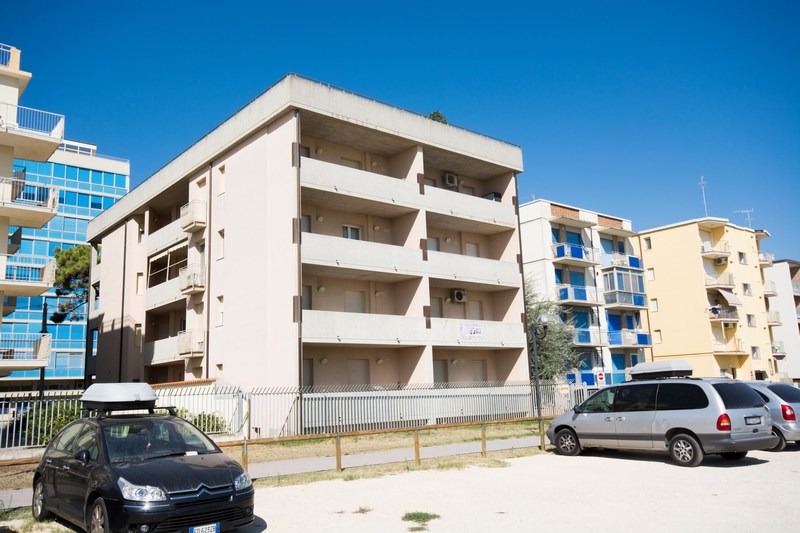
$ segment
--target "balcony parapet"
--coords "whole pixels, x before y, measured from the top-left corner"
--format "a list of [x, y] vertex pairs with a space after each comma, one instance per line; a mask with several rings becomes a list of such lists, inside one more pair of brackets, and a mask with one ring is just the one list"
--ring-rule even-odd
[[793, 295], [796, 296], [800, 296], [800, 281], [792, 281], [792, 287]]
[[15, 146], [15, 156], [24, 159], [44, 161], [48, 159], [63, 140], [64, 134], [64, 116], [62, 115], [20, 106], [9, 103], [0, 102], [0, 143]]
[[21, 179], [6, 177], [0, 177], [0, 213], [9, 216], [9, 225], [38, 228], [43, 226], [57, 213], [59, 202], [59, 188], [51, 185], [40, 184]]
[[205, 267], [202, 265], [194, 264], [183, 267], [179, 270], [180, 289], [182, 294], [189, 295], [199, 293], [205, 291], [206, 278], [205, 273]]
[[619, 346], [635, 348], [644, 347], [648, 347], [652, 345], [650, 334], [644, 331], [636, 329], [624, 329], [617, 331], [608, 331], [609, 345], [612, 346]]
[[180, 225], [184, 232], [190, 233], [202, 229], [206, 228], [206, 205], [207, 205], [205, 201], [197, 200], [193, 200], [180, 208]]
[[621, 267], [641, 270], [644, 268], [641, 257], [615, 252], [610, 254], [606, 253], [601, 253], [601, 266], [603, 269], [613, 267]]
[[49, 257], [22, 255], [14, 255], [0, 254], [0, 272], [4, 273], [0, 281], [0, 290], [4, 291], [7, 296], [38, 296], [53, 286], [55, 278], [56, 263], [54, 259]]
[[725, 240], [721, 240], [713, 244], [707, 242], [701, 244], [701, 256], [705, 258], [714, 258], [712, 259], [728, 257], [730, 256], [729, 242]]
[[733, 338], [726, 342], [712, 341], [712, 349], [714, 354], [745, 354], [745, 352], [741, 340], [737, 338]]
[[0, 338], [0, 375], [7, 371], [32, 369], [45, 367], [49, 361], [51, 350], [52, 338], [50, 334], [3, 334]]
[[773, 358], [779, 360], [783, 360], [786, 356], [786, 352], [784, 347], [784, 343], [781, 341], [773, 341], [771, 348], [771, 353]]
[[591, 327], [589, 328], [573, 328], [573, 344], [577, 346], [608, 346], [609, 344], [608, 331], [600, 328]]
[[777, 296], [777, 290], [775, 282], [771, 280], [765, 280], [763, 286], [763, 291], [765, 296]]
[[179, 331], [177, 336], [178, 350], [179, 354], [184, 358], [201, 357], [204, 355], [205, 345], [205, 336], [206, 330], [202, 329], [189, 330]]
[[598, 295], [596, 287], [578, 286], [566, 284], [559, 284], [556, 289], [556, 295], [557, 299], [560, 303], [567, 304], [592, 305], [602, 305], [599, 301]]
[[758, 257], [759, 261], [759, 265], [763, 267], [769, 267], [773, 266], [774, 260], [774, 254], [767, 252], [761, 252]]
[[719, 306], [714, 305], [709, 308], [709, 317], [711, 322], [728, 323], [738, 323], [739, 319], [738, 311], [735, 307]]
[[610, 308], [632, 308], [641, 309], [647, 307], [646, 299], [646, 295], [642, 293], [638, 293], [614, 290], [615, 291], [604, 291], [604, 297], [605, 305]]
[[735, 280], [733, 274], [722, 274], [716, 277], [708, 276], [705, 277], [705, 284], [706, 288], [731, 288], [735, 287]]
[[580, 245], [565, 243], [552, 243], [553, 262], [581, 265], [591, 265], [598, 264], [598, 250], [590, 247]]
[[0, 43], [0, 67], [6, 67], [12, 70], [19, 70], [20, 66], [20, 50], [7, 44]]
[[781, 321], [779, 312], [773, 311], [769, 311], [771, 312], [767, 312], [767, 324], [770, 326], [777, 326], [781, 325]]

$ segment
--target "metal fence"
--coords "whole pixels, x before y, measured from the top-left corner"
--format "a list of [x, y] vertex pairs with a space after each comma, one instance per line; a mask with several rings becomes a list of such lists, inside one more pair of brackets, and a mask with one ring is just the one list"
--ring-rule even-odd
[[[283, 437], [428, 426], [440, 424], [482, 422], [537, 417], [534, 385], [529, 382], [507, 383], [478, 382], [414, 385], [266, 388], [245, 392], [234, 386], [221, 386], [214, 383], [154, 388], [158, 397], [157, 406], [176, 407], [177, 413], [217, 439]], [[0, 449], [45, 446], [59, 428], [68, 422], [86, 414], [80, 408], [81, 391], [49, 391], [41, 401], [36, 392], [6, 393], [0, 401]], [[541, 382], [542, 416], [549, 418], [559, 415], [585, 399], [591, 389], [585, 386], [564, 382]]]

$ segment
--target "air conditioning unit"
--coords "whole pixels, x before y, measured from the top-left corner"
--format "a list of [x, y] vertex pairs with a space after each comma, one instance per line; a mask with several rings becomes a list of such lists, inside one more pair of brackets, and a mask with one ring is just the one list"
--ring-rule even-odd
[[466, 290], [456, 289], [452, 291], [451, 300], [456, 303], [463, 303], [467, 302], [467, 295]]
[[457, 188], [459, 183], [458, 176], [454, 174], [449, 173], [445, 173], [443, 177], [445, 187], [450, 188]]
[[726, 265], [727, 265], [728, 261], [727, 258], [719, 258], [715, 259], [715, 264], [719, 266]]

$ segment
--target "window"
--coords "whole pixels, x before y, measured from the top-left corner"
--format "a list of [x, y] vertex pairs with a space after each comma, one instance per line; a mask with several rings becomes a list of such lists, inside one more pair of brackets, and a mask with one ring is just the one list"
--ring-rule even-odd
[[311, 154], [310, 147], [301, 145], [299, 148], [299, 152], [301, 157], [305, 157], [310, 158]]
[[482, 301], [469, 300], [466, 304], [466, 319], [475, 320], [483, 320]]
[[650, 311], [655, 312], [659, 311], [658, 310], [658, 300], [655, 298], [654, 298], [650, 300]]
[[641, 385], [635, 385], [619, 387], [614, 401], [614, 412], [620, 412], [643, 411], [651, 411], [655, 409], [655, 403], [657, 384], [643, 384]]
[[366, 293], [362, 291], [350, 291], [344, 290], [344, 312], [365, 313], [366, 311]]
[[611, 412], [615, 395], [618, 389], [617, 387], [612, 387], [600, 391], [588, 399], [581, 407], [581, 412], [586, 413], [592, 413]]
[[701, 387], [693, 384], [677, 383], [660, 383], [658, 390], [656, 404], [657, 410], [674, 410], [701, 409], [707, 407], [709, 403], [707, 396]]
[[750, 284], [746, 283], [742, 283], [742, 289], [743, 295], [747, 296], [751, 296], [751, 288]]
[[484, 382], [488, 381], [487, 374], [487, 360], [472, 360], [473, 380], [476, 382]]
[[312, 287], [305, 284], [302, 288], [301, 305], [302, 309], [307, 310], [312, 309]]
[[342, 237], [349, 239], [356, 240], [360, 240], [361, 228], [356, 226], [342, 225]]
[[435, 318], [443, 318], [442, 302], [442, 298], [431, 298], [430, 303], [430, 317]]
[[144, 275], [141, 271], [136, 274], [136, 294], [138, 295], [142, 295], [144, 290]]
[[362, 162], [350, 159], [349, 159], [342, 157], [340, 160], [340, 164], [347, 167], [360, 170], [362, 167]]
[[427, 249], [430, 251], [439, 251], [439, 239], [435, 237], [428, 237], [426, 241], [427, 243]]
[[135, 345], [137, 350], [141, 350], [142, 346], [142, 324], [135, 324], [134, 328], [135, 336]]
[[302, 215], [300, 221], [300, 228], [301, 232], [310, 232], [310, 216], [308, 215]]
[[739, 264], [743, 264], [743, 265], [747, 264], [746, 254], [742, 252], [738, 252], [738, 260]]
[[309, 387], [314, 385], [313, 372], [313, 359], [307, 358], [303, 358], [303, 365], [302, 369], [303, 373], [302, 378], [302, 384]]
[[648, 268], [647, 271], [647, 279], [648, 281], [652, 281], [655, 279], [654, 270], [653, 268]]
[[654, 330], [653, 333], [653, 342], [654, 344], [658, 344], [662, 343], [662, 334], [661, 330]]
[[434, 381], [436, 383], [446, 383], [448, 380], [448, 361], [441, 359], [437, 359], [433, 361]]
[[756, 321], [755, 316], [751, 314], [747, 314], [746, 316], [747, 324], [750, 327], [756, 327]]
[[347, 362], [348, 380], [348, 384], [366, 384], [370, 383], [369, 363], [369, 359], [348, 359]]
[[479, 248], [477, 243], [473, 243], [467, 242], [465, 245], [465, 255], [472, 257], [479, 257]]
[[751, 355], [753, 359], [760, 359], [760, 351], [758, 347], [754, 346], [752, 347], [751, 348]]
[[649, 237], [645, 237], [643, 240], [643, 245], [645, 250], [651, 250], [652, 248], [651, 238]]

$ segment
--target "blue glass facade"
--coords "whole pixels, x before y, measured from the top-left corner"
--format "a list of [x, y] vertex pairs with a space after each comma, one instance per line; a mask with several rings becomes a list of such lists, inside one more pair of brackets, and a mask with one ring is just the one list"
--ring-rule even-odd
[[[88, 222], [127, 193], [129, 189], [129, 175], [53, 162], [36, 162], [16, 159], [13, 164], [25, 168], [25, 181], [53, 185], [60, 188], [58, 213], [44, 228], [22, 228], [22, 238], [18, 254], [38, 256], [53, 257], [55, 248], [67, 249], [80, 244], [86, 244], [86, 231]], [[52, 347], [50, 361], [45, 370], [45, 379], [53, 385], [64, 385], [71, 388], [76, 382], [83, 381], [86, 331], [86, 309], [78, 309], [84, 313], [78, 319], [58, 324], [49, 321], [49, 316], [58, 308], [59, 298], [52, 289], [40, 297], [17, 297], [15, 312], [2, 319], [2, 334], [15, 333], [42, 333], [43, 304], [47, 304], [47, 332], [52, 335]], [[39, 370], [13, 372], [10, 376], [0, 379], [0, 388], [18, 388], [22, 385], [39, 381]], [[94, 163], [102, 162], [103, 157], [87, 156], [73, 159], [85, 159], [87, 167]], [[17, 228], [10, 228], [11, 234]]]

